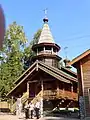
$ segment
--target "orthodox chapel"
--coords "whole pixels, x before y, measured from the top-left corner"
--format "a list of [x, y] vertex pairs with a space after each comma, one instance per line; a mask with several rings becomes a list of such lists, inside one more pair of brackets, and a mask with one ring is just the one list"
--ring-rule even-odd
[[66, 59], [64, 60], [65, 64], [65, 68], [64, 66], [60, 66], [60, 61], [62, 58], [58, 55], [59, 49], [60, 51], [60, 46], [56, 44], [54, 40], [51, 32], [49, 26], [47, 17], [46, 16], [43, 20], [43, 25], [42, 30], [38, 43], [33, 45], [32, 48], [35, 54], [32, 59], [32, 65], [14, 82], [15, 86], [7, 95], [7, 97], [13, 98], [13, 103], [11, 109], [12, 112], [14, 112], [16, 107], [16, 98], [21, 98], [21, 101], [23, 105], [31, 102], [34, 104], [38, 101], [37, 100], [41, 102], [41, 111], [43, 115], [43, 111], [48, 110], [46, 109], [52, 110], [58, 106], [60, 108], [78, 107], [78, 85], [77, 74], [70, 69], [70, 66], [67, 66], [67, 63], [70, 62]]

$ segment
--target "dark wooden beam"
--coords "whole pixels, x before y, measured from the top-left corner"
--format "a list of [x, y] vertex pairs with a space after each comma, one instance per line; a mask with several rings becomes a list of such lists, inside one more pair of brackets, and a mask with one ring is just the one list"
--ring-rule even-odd
[[32, 83], [40, 82], [38, 80], [34, 80], [32, 81], [28, 81], [29, 84]]

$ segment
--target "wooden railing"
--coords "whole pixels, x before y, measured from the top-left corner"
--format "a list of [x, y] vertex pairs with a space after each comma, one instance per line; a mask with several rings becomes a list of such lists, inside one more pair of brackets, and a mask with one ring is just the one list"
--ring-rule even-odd
[[38, 55], [45, 54], [50, 54], [57, 55], [57, 53], [53, 51], [53, 52], [49, 50], [45, 50], [47, 51], [42, 51], [38, 53]]
[[7, 108], [9, 109], [10, 108], [10, 104], [9, 103], [5, 101], [1, 101], [0, 104], [0, 109]]
[[57, 97], [57, 91], [55, 90], [44, 90], [43, 95], [44, 99], [53, 99]]
[[[21, 102], [23, 103], [27, 101], [28, 97], [28, 92], [26, 92], [26, 94], [25, 92], [21, 98]], [[16, 101], [11, 107], [11, 112], [13, 113], [16, 109]]]
[[[58, 89], [60, 90], [44, 90], [43, 92], [41, 91], [37, 94], [38, 95], [34, 97], [33, 100], [30, 101], [34, 104], [38, 101], [36, 100], [40, 101], [40, 100], [43, 95], [43, 99], [63, 99], [61, 98], [66, 99], [68, 99], [78, 101], [78, 94], [73, 92], [62, 90]], [[28, 98], [28, 92], [26, 92], [21, 98], [22, 103], [26, 102]], [[16, 108], [16, 102], [12, 105], [11, 110], [11, 112], [14, 112]]]
[[55, 99], [59, 98], [57, 99], [64, 98], [65, 99], [76, 100], [77, 102], [78, 98], [78, 94], [73, 92], [62, 90], [59, 89], [58, 91], [56, 90], [44, 90], [43, 95], [44, 99], [54, 99], [57, 98]]
[[34, 104], [38, 101], [36, 100], [40, 101], [42, 93], [42, 91], [40, 91], [34, 98], [31, 102]]
[[67, 99], [74, 100], [78, 101], [78, 94], [74, 92], [67, 91], [59, 90], [59, 98], [60, 96], [66, 98]]
[[21, 101], [22, 103], [26, 102], [27, 98], [28, 100], [29, 94], [27, 91], [26, 94], [25, 92], [21, 98]]
[[40, 100], [43, 95], [43, 99], [49, 99], [47, 100], [52, 99], [63, 99], [61, 98], [66, 99], [78, 101], [78, 94], [73, 92], [62, 90], [59, 89], [58, 91], [56, 90], [44, 90], [43, 92], [41, 91], [38, 93], [36, 97], [33, 97], [35, 98], [31, 101], [34, 105], [38, 99], [39, 102]]
[[12, 106], [11, 104], [11, 109], [10, 107], [11, 113], [15, 112], [16, 108], [16, 101]]

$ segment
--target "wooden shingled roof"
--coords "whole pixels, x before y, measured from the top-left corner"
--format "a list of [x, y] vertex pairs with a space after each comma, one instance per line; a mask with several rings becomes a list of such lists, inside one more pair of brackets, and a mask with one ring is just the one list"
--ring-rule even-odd
[[75, 67], [76, 67], [76, 65], [80, 60], [84, 58], [88, 55], [90, 54], [90, 49], [89, 49], [83, 53], [75, 58], [70, 62], [69, 61], [69, 65], [71, 65]]
[[15, 86], [7, 95], [7, 96], [11, 96], [9, 95], [13, 94], [14, 91], [25, 82], [26, 82], [26, 81], [28, 77], [28, 76], [33, 77], [31, 76], [37, 73], [37, 69], [40, 70], [44, 71], [45, 72], [58, 80], [63, 81], [61, 82], [71, 83], [73, 81], [78, 82], [76, 77], [71, 76], [73, 75], [68, 74], [61, 70], [52, 66], [50, 66], [42, 62], [37, 61], [31, 65], [17, 80], [15, 82], [16, 85]]
[[49, 27], [47, 19], [46, 21], [45, 19], [44, 23], [41, 34], [39, 39], [38, 44], [43, 43], [54, 43], [54, 40], [51, 32]]

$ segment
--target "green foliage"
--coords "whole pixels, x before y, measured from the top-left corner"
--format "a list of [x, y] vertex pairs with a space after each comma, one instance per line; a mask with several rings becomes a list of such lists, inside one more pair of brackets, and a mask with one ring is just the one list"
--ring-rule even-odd
[[34, 36], [29, 45], [25, 50], [24, 53], [24, 60], [25, 66], [24, 66], [26, 70], [32, 63], [31, 62], [32, 57], [36, 54], [32, 51], [32, 46], [35, 44], [37, 44], [41, 33], [41, 29], [39, 29], [34, 35]]
[[16, 22], [13, 22], [8, 28], [6, 31], [5, 38], [2, 51], [0, 51], [0, 95], [1, 97], [5, 97], [8, 92], [12, 89], [14, 85], [13, 83], [25, 70], [26, 69], [30, 66], [31, 61], [30, 61], [32, 57], [34, 54], [32, 50], [32, 46], [33, 44], [37, 44], [38, 42], [39, 37], [41, 33], [41, 30], [38, 30], [35, 34], [31, 42], [30, 43], [30, 44], [27, 48], [26, 46], [27, 38], [26, 40], [25, 34], [23, 30], [23, 27], [19, 25], [16, 24]]
[[16, 22], [13, 22], [9, 27], [6, 32], [3, 48], [3, 49], [0, 53], [0, 96], [3, 96], [4, 97], [9, 90], [13, 87], [13, 83], [22, 73], [24, 71], [23, 66], [24, 66], [23, 59], [23, 54], [24, 56], [23, 52], [25, 45], [25, 44], [27, 40], [25, 36], [25, 34], [23, 30], [23, 27], [16, 24]]
[[[41, 29], [40, 29], [34, 34], [33, 41], [32, 39], [31, 45], [35, 44], [37, 44], [38, 43], [41, 32]], [[32, 43], [33, 43], [34, 44], [32, 44]]]

